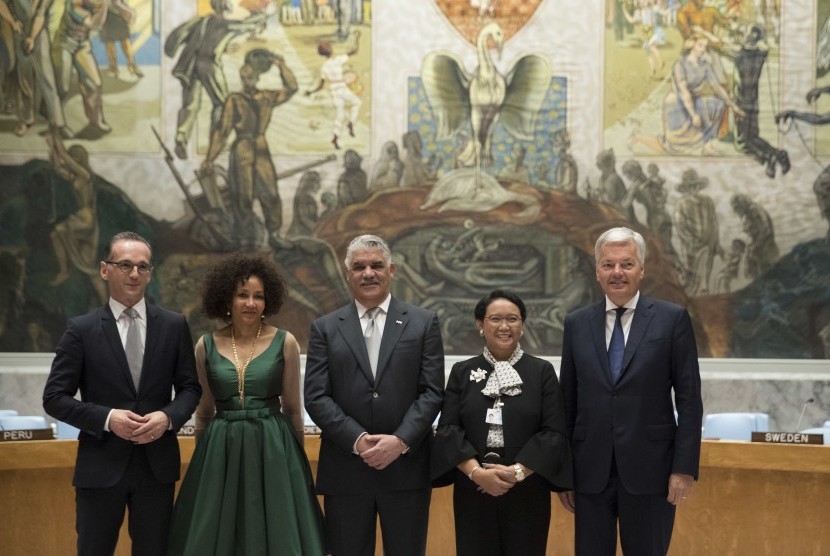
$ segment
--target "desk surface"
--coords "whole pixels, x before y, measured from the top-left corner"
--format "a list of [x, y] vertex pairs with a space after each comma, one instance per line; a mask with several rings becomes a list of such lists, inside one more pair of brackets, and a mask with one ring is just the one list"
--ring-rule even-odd
[[[790, 445], [711, 441], [702, 443], [700, 479], [689, 502], [678, 510], [670, 556], [696, 556], [700, 554], [746, 554], [776, 556], [782, 554], [830, 555], [830, 529], [826, 525], [826, 516], [830, 514], [830, 445]], [[71, 484], [78, 441], [68, 440], [0, 442], [0, 490], [8, 507], [15, 509], [4, 514], [4, 527], [0, 529], [0, 545], [10, 556], [71, 553], [74, 545], [74, 493]], [[454, 552], [454, 525], [452, 513], [452, 487], [433, 490], [427, 552], [432, 556], [452, 556]], [[573, 517], [563, 510], [554, 494], [547, 554], [573, 555]], [[312, 469], [316, 471], [320, 442], [318, 436], [306, 436], [305, 447]], [[196, 445], [194, 437], [179, 437], [183, 471], [189, 463]], [[129, 555], [129, 539], [124, 524], [116, 555]]]
[[[705, 467], [817, 473], [830, 473], [830, 445], [791, 445], [704, 440], [702, 444], [700, 466]], [[77, 441], [67, 440], [34, 440], [0, 442], [0, 471], [66, 468], [74, 468]], [[306, 435], [305, 440], [305, 450], [309, 459], [313, 463], [319, 459], [320, 436]], [[195, 446], [195, 437], [179, 437], [182, 463], [189, 463]]]

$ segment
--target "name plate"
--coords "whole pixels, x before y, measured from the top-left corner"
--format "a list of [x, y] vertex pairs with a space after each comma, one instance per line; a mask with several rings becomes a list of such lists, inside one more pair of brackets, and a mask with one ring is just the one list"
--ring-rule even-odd
[[37, 440], [50, 440], [54, 439], [54, 435], [52, 429], [31, 429], [27, 430], [6, 430], [0, 431], [0, 441], [14, 441]]
[[820, 445], [824, 443], [824, 434], [814, 434], [791, 432], [752, 432], [751, 442], [790, 444], [816, 444]]

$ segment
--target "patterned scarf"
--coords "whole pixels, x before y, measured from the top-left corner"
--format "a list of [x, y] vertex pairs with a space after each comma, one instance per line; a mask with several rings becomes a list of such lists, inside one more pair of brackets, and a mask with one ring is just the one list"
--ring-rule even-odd
[[486, 361], [494, 367], [494, 371], [490, 375], [482, 393], [486, 396], [494, 398], [504, 395], [511, 396], [521, 395], [521, 389], [522, 381], [513, 365], [518, 362], [524, 353], [519, 343], [515, 349], [508, 361], [496, 361], [487, 347], [484, 348], [483, 355]]
[[[517, 396], [523, 393], [521, 389], [522, 381], [513, 365], [518, 362], [524, 353], [519, 344], [507, 361], [496, 361], [486, 346], [483, 352], [486, 361], [494, 367], [482, 392], [485, 396], [494, 398], [496, 406], [501, 407], [500, 399], [502, 395]], [[490, 424], [486, 442], [487, 448], [504, 448], [504, 441], [503, 424]]]

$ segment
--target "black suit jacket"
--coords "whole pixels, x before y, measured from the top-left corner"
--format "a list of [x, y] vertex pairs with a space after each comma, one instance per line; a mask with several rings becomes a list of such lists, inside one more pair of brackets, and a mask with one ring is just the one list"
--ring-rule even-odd
[[[196, 373], [192, 337], [184, 316], [147, 303], [147, 326], [142, 374], [138, 392], [134, 387], [125, 353], [111, 309], [106, 305], [85, 315], [70, 319], [67, 328], [56, 349], [56, 355], [44, 390], [43, 403], [48, 415], [81, 429], [73, 485], [83, 488], [102, 488], [112, 486], [120, 480], [127, 466], [133, 447], [132, 443], [104, 430], [105, 421], [111, 409], [127, 409], [141, 415], [160, 410], [168, 414], [173, 427], [157, 440], [145, 445], [146, 454], [155, 477], [159, 482], [176, 482], [180, 473], [180, 457], [176, 433], [192, 414], [200, 398], [201, 390]], [[79, 389], [81, 393], [80, 401], [73, 398]]]
[[[667, 492], [669, 474], [677, 472], [698, 477], [701, 435], [702, 407], [697, 350], [690, 317], [685, 308], [641, 295], [635, 310], [624, 354], [622, 374], [615, 386], [611, 382], [605, 335], [605, 300], [569, 314], [565, 320], [560, 380], [563, 388], [569, 435], [573, 449], [575, 491], [591, 494], [599, 493], [608, 482], [613, 452], [620, 478], [628, 491], [637, 494], [658, 494]], [[672, 392], [679, 418], [675, 423]]]
[[[525, 353], [514, 366], [522, 381], [522, 393], [517, 396], [503, 396], [504, 464], [519, 462], [543, 477], [548, 488], [559, 491], [572, 489], [572, 466], [570, 448], [567, 440], [562, 392], [553, 367], [549, 362]], [[434, 442], [432, 458], [432, 474], [437, 486], [443, 486], [461, 474], [454, 471], [457, 465], [471, 458], [481, 461], [488, 450], [486, 444], [489, 426], [485, 421], [486, 410], [492, 407], [494, 400], [481, 394], [487, 383], [486, 378], [477, 381], [472, 379], [472, 371], [481, 369], [489, 375], [494, 368], [480, 355], [454, 365], [447, 384], [441, 416]]]
[[[437, 314], [400, 301], [392, 297], [380, 346], [376, 379], [373, 378], [356, 306], [352, 303], [314, 321], [311, 326], [305, 376], [305, 406], [310, 417], [322, 431], [317, 484], [320, 494], [355, 494], [386, 490], [429, 488], [429, 441], [433, 423], [440, 409], [444, 382], [443, 346]], [[410, 450], [383, 470], [372, 470], [352, 449], [362, 432], [397, 435], [410, 446]]]

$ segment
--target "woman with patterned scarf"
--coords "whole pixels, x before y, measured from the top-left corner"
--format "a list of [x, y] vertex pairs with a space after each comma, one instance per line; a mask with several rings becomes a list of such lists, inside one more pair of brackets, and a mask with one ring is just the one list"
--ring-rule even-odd
[[515, 293], [496, 289], [477, 303], [474, 311], [475, 323], [484, 342], [483, 354], [454, 365], [446, 388], [443, 407], [433, 445], [432, 472], [435, 486], [454, 485], [454, 509], [457, 555], [545, 555], [551, 514], [551, 491], [568, 490], [572, 483], [571, 452], [565, 433], [565, 418], [562, 393], [554, 368], [548, 361], [526, 354], [519, 343], [527, 315], [524, 303]]

